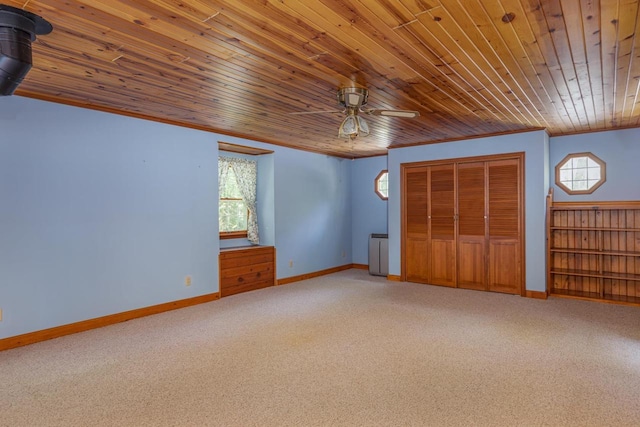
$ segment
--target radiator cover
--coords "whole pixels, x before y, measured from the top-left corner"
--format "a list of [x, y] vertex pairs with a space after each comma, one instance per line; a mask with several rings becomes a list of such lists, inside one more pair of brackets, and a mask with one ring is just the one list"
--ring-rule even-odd
[[371, 234], [369, 241], [369, 273], [372, 275], [387, 276], [389, 271], [388, 264], [388, 234]]

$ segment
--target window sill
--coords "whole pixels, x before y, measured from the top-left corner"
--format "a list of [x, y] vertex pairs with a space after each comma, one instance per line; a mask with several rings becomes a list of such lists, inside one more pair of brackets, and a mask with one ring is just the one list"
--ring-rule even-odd
[[238, 232], [223, 232], [219, 233], [219, 237], [221, 240], [228, 239], [232, 239], [247, 238], [247, 231], [240, 231]]

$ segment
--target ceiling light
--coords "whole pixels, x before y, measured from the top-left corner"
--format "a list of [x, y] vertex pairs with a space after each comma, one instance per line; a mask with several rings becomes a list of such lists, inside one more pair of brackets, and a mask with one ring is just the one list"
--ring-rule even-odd
[[354, 115], [348, 115], [343, 121], [339, 128], [339, 137], [349, 137], [352, 135], [357, 135], [357, 124]]
[[358, 136], [368, 136], [370, 132], [367, 122], [361, 117], [351, 113], [345, 118], [339, 128], [339, 137], [345, 138], [354, 139]]
[[356, 121], [358, 125], [359, 129], [359, 133], [358, 134], [362, 136], [368, 136], [370, 132], [369, 133], [369, 128], [367, 123], [364, 119], [359, 116], [356, 116]]

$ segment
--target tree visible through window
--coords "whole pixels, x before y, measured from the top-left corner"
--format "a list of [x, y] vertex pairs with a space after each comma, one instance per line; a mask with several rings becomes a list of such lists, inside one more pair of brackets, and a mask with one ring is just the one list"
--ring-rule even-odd
[[231, 234], [235, 237], [246, 237], [247, 230], [248, 212], [246, 205], [243, 200], [237, 181], [235, 173], [232, 167], [230, 167], [228, 173], [224, 186], [220, 190], [219, 213], [219, 224], [221, 236], [224, 237], [224, 233]]

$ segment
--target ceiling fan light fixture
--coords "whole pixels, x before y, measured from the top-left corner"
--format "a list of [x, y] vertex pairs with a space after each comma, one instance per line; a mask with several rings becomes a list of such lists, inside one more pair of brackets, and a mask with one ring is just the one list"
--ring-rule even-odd
[[358, 125], [359, 130], [358, 135], [363, 136], [368, 136], [370, 132], [369, 129], [368, 125], [364, 118], [359, 117], [361, 116], [356, 116], [356, 122]]
[[339, 128], [339, 137], [348, 138], [352, 135], [357, 135], [357, 131], [358, 125], [356, 121], [356, 116], [352, 115], [348, 115], [341, 124]]
[[344, 138], [354, 139], [358, 136], [368, 136], [370, 132], [369, 130], [368, 123], [362, 118], [354, 114], [349, 114], [343, 121], [340, 126], [338, 136]]
[[339, 127], [338, 136], [352, 140], [359, 136], [368, 136], [370, 133], [369, 125], [364, 118], [360, 117], [360, 114], [405, 118], [414, 118], [420, 116], [419, 111], [405, 110], [392, 110], [370, 109], [362, 108], [367, 104], [369, 91], [365, 88], [357, 87], [345, 87], [339, 89], [337, 93], [337, 100], [345, 109], [341, 111], [327, 111], [295, 112], [290, 114], [344, 113], [345, 117]]

